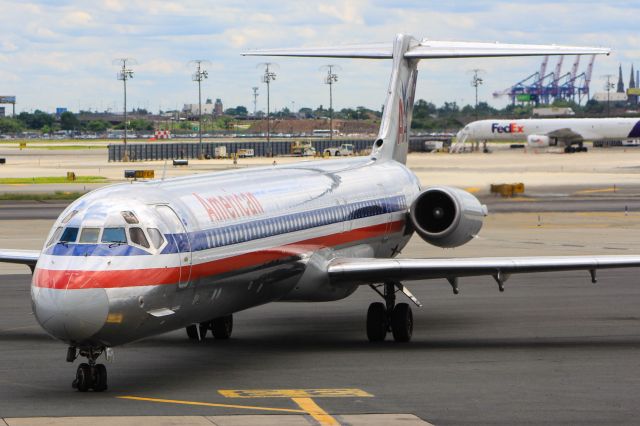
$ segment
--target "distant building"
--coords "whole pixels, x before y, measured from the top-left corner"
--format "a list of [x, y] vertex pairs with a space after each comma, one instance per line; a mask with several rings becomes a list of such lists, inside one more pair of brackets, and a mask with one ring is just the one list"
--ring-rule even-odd
[[[634, 73], [635, 75], [633, 64], [631, 67], [630, 75], [630, 79], [627, 94], [628, 92], [628, 99], [630, 104], [635, 106], [638, 102], [637, 88]], [[638, 85], [640, 85], [640, 82], [638, 82]]]
[[[190, 117], [194, 117], [198, 116], [199, 110], [199, 103], [193, 104], [184, 104], [182, 112], [186, 114]], [[214, 105], [205, 103], [206, 104], [202, 104], [202, 115], [210, 115], [214, 114]]]
[[619, 67], [619, 75], [616, 92], [619, 93], [623, 93], [625, 92], [624, 88], [624, 84], [623, 80], [621, 64]]
[[219, 116], [223, 115], [223, 110], [224, 112], [223, 105], [220, 98], [217, 98], [215, 103], [214, 106], [214, 114], [215, 116]]

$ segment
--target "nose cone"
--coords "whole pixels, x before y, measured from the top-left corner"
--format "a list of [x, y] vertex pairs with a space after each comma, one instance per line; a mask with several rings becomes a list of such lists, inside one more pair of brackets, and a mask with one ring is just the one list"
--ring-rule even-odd
[[80, 344], [88, 340], [100, 330], [104, 325], [108, 314], [109, 306], [108, 298], [105, 289], [72, 289], [44, 288], [33, 285], [31, 292], [33, 306], [36, 319], [49, 334], [65, 342], [76, 344]]

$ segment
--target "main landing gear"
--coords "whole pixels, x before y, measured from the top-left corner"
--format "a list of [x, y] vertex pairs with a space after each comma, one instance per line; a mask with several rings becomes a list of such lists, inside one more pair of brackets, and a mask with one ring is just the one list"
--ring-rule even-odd
[[[370, 342], [376, 342], [385, 340], [387, 334], [390, 330], [396, 342], [407, 342], [411, 340], [413, 328], [413, 317], [411, 307], [406, 303], [402, 303], [396, 304], [396, 292], [401, 291], [405, 294], [415, 303], [419, 306], [421, 306], [417, 300], [402, 284], [394, 282], [387, 282], [380, 286], [371, 285], [371, 288], [384, 298], [385, 303], [378, 302], [372, 303], [369, 307], [367, 314], [367, 336]], [[382, 287], [382, 293], [378, 288]]]
[[233, 315], [226, 315], [228, 316], [219, 317], [209, 321], [198, 324], [193, 324], [186, 327], [187, 334], [190, 340], [201, 341], [205, 338], [209, 330], [210, 330], [214, 338], [220, 340], [225, 340], [230, 338], [233, 328]]
[[[104, 364], [96, 364], [96, 359], [101, 355], [104, 350], [103, 348], [98, 349], [92, 348], [87, 349], [80, 349], [79, 355], [87, 358], [88, 362], [80, 364], [77, 370], [75, 379], [72, 383], [72, 387], [80, 392], [86, 392], [90, 390], [97, 392], [102, 392], [107, 390], [107, 371]], [[68, 347], [67, 358], [67, 362], [73, 362], [78, 356], [78, 351], [76, 347]]]

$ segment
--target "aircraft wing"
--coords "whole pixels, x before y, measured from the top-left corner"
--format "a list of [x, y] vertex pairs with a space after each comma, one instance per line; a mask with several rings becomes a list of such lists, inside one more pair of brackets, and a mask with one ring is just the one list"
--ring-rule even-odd
[[584, 140], [581, 134], [574, 131], [569, 128], [565, 128], [561, 129], [555, 130], [546, 134], [551, 138], [556, 138], [561, 141], [579, 142]]
[[400, 281], [446, 278], [453, 284], [459, 277], [482, 276], [493, 276], [501, 287], [510, 274], [578, 270], [589, 271], [594, 282], [596, 269], [640, 267], [640, 256], [628, 255], [614, 255], [610, 256], [556, 256], [475, 258], [423, 259], [389, 259], [367, 258], [336, 258], [329, 262], [328, 273], [331, 283], [356, 283], [362, 285], [380, 283], [384, 281]]
[[0, 262], [22, 264], [29, 266], [33, 270], [40, 255], [40, 250], [20, 250], [4, 249], [0, 249]]

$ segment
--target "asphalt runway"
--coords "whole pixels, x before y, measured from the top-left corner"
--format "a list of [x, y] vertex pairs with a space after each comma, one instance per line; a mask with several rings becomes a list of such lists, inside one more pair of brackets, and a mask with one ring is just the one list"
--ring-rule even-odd
[[[586, 272], [512, 276], [501, 294], [492, 278], [460, 279], [461, 295], [454, 296], [446, 280], [406, 283], [425, 306], [414, 309], [415, 329], [411, 344], [367, 343], [364, 328], [366, 309], [378, 296], [365, 286], [346, 300], [329, 303], [276, 303], [237, 313], [232, 340], [191, 342], [181, 330], [117, 348], [115, 363], [107, 363], [110, 389], [104, 393], [79, 394], [70, 387], [78, 361], [72, 365], [64, 361], [66, 347], [48, 336], [36, 323], [31, 313], [29, 294], [30, 275], [0, 274], [0, 419], [12, 417], [69, 416], [203, 416], [253, 415], [254, 424], [293, 424], [293, 413], [277, 411], [299, 409], [292, 398], [266, 398], [264, 392], [255, 398], [225, 398], [219, 390], [323, 389], [312, 401], [341, 422], [357, 425], [348, 415], [367, 413], [409, 413], [436, 425], [476, 424], [559, 423], [636, 424], [640, 409], [637, 392], [640, 387], [640, 313], [640, 289], [636, 270], [599, 271], [599, 284], [592, 285]], [[448, 251], [452, 255], [506, 255], [607, 253], [606, 247], [619, 247], [614, 254], [636, 254], [637, 214], [606, 213], [580, 214], [562, 213], [543, 216], [543, 226], [528, 223], [530, 214], [500, 214], [488, 217], [486, 230], [462, 252]], [[38, 247], [50, 223], [66, 204], [5, 202], [0, 205], [3, 244]], [[491, 211], [515, 212], [547, 204], [552, 211], [573, 211], [570, 199], [547, 196], [530, 200], [509, 200], [483, 196]], [[634, 198], [605, 195], [579, 198], [580, 210], [615, 212]], [[415, 238], [402, 255], [412, 257], [443, 256]], [[355, 389], [353, 396], [341, 391], [330, 397], [330, 389]], [[236, 424], [247, 424], [248, 418], [235, 418]], [[315, 424], [308, 415], [301, 424]]]
[[469, 424], [564, 423], [635, 424], [639, 415], [640, 351], [640, 290], [636, 270], [601, 271], [599, 284], [591, 285], [585, 272], [513, 276], [502, 294], [490, 278], [461, 279], [461, 295], [454, 296], [445, 280], [415, 282], [409, 287], [426, 306], [414, 309], [415, 331], [412, 343], [367, 343], [364, 328], [366, 306], [378, 296], [365, 287], [346, 300], [330, 303], [302, 304], [276, 303], [238, 313], [232, 340], [192, 342], [180, 330], [115, 349], [116, 361], [109, 365], [109, 390], [104, 393], [78, 393], [70, 387], [76, 366], [64, 362], [65, 346], [43, 333], [30, 313], [29, 275], [2, 275], [0, 342], [0, 417], [57, 416], [271, 414], [243, 409], [121, 399], [126, 396], [190, 402], [240, 404], [265, 407], [296, 408], [290, 400], [273, 398], [229, 400], [217, 392], [221, 389], [264, 389], [357, 388], [373, 396], [364, 397], [319, 397], [314, 401], [331, 415], [362, 413], [412, 413], [429, 422], [442, 425]]

